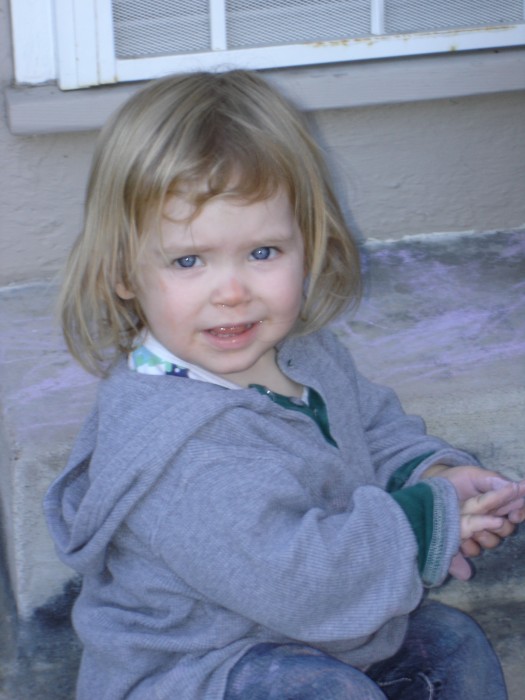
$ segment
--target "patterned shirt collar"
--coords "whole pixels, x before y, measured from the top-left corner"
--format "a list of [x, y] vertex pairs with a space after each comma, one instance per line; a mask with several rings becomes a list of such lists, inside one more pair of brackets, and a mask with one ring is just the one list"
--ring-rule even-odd
[[170, 352], [149, 333], [145, 333], [138, 340], [137, 347], [128, 354], [128, 368], [143, 374], [156, 375], [170, 375], [184, 378], [188, 378], [215, 384], [230, 389], [241, 389], [242, 387], [221, 377], [179, 358]]

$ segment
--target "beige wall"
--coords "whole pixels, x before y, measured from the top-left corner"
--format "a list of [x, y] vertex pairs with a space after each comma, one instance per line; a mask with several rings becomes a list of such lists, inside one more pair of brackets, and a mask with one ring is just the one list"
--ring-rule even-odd
[[[385, 238], [438, 231], [487, 230], [525, 226], [525, 93], [509, 93], [476, 97], [361, 108], [318, 113], [313, 115], [336, 168], [338, 185], [348, 202], [351, 217], [359, 236]], [[96, 136], [95, 132], [15, 137], [8, 131], [3, 105], [0, 121], [0, 286], [50, 278], [56, 275], [80, 226], [83, 194], [92, 150]], [[0, 0], [0, 66], [2, 87], [12, 82], [7, 0]]]
[[525, 92], [494, 95], [327, 112], [316, 117], [338, 170], [342, 173], [341, 182], [358, 230], [364, 237], [397, 238], [409, 234], [454, 231], [485, 231], [525, 226]]

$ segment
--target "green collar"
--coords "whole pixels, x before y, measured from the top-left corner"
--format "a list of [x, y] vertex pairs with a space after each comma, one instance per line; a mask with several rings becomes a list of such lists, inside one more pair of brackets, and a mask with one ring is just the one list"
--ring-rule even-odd
[[261, 385], [255, 384], [249, 384], [250, 388], [253, 388], [261, 394], [266, 396], [278, 405], [286, 409], [298, 411], [308, 416], [314, 420], [320, 429], [326, 441], [337, 448], [337, 444], [331, 435], [329, 427], [328, 416], [325, 402], [319, 393], [310, 387], [307, 387], [307, 403], [298, 399], [291, 398], [274, 392]]

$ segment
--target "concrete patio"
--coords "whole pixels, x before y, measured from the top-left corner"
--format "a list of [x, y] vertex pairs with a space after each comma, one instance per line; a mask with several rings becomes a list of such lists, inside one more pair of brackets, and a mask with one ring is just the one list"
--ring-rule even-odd
[[[487, 467], [498, 468], [514, 479], [525, 477], [525, 230], [469, 234], [434, 234], [408, 237], [394, 242], [367, 242], [363, 254], [366, 282], [365, 296], [356, 316], [341, 321], [334, 327], [353, 352], [362, 371], [371, 378], [396, 388], [407, 410], [424, 416], [430, 431], [477, 455]], [[56, 291], [54, 285], [34, 284], [0, 290], [2, 353], [0, 360], [0, 442], [2, 514], [4, 541], [0, 571], [0, 700], [72, 700], [80, 648], [69, 625], [69, 608], [78, 587], [70, 572], [58, 562], [45, 529], [40, 505], [46, 486], [63, 465], [75, 433], [92, 400], [96, 384], [69, 360], [54, 320], [53, 307]], [[476, 576], [467, 584], [452, 581], [431, 595], [469, 611], [482, 624], [502, 659], [511, 700], [523, 700], [525, 683], [525, 527], [496, 550], [476, 559]]]

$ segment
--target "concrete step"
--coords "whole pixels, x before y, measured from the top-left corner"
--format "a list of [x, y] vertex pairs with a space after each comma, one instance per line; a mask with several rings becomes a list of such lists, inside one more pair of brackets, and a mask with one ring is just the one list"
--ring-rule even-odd
[[58, 561], [44, 522], [41, 503], [48, 485], [64, 466], [74, 438], [93, 401], [96, 383], [94, 379], [76, 367], [68, 355], [57, 326], [55, 314], [56, 285], [42, 283], [0, 290], [0, 466], [0, 508], [7, 566], [18, 613], [25, 619], [37, 608], [60, 591], [72, 573]]
[[[396, 388], [407, 410], [425, 416], [430, 431], [477, 455], [487, 465], [516, 478], [525, 476], [524, 385], [525, 347], [525, 231], [510, 231], [481, 234], [415, 236], [395, 242], [368, 242], [364, 249], [367, 289], [358, 315], [341, 320], [335, 327], [367, 376]], [[0, 498], [5, 549], [1, 562], [6, 583], [0, 602], [0, 700], [71, 698], [79, 650], [67, 619], [73, 590], [70, 571], [58, 562], [42, 518], [41, 501], [50, 480], [62, 469], [75, 434], [92, 401], [96, 382], [74, 365], [66, 352], [54, 319], [55, 286], [37, 283], [25, 287], [0, 290], [0, 353]], [[450, 582], [434, 595], [472, 613], [482, 623], [503, 659], [511, 700], [523, 700], [525, 670], [521, 657], [525, 639], [525, 527], [520, 533], [478, 560], [476, 577], [469, 583]]]

